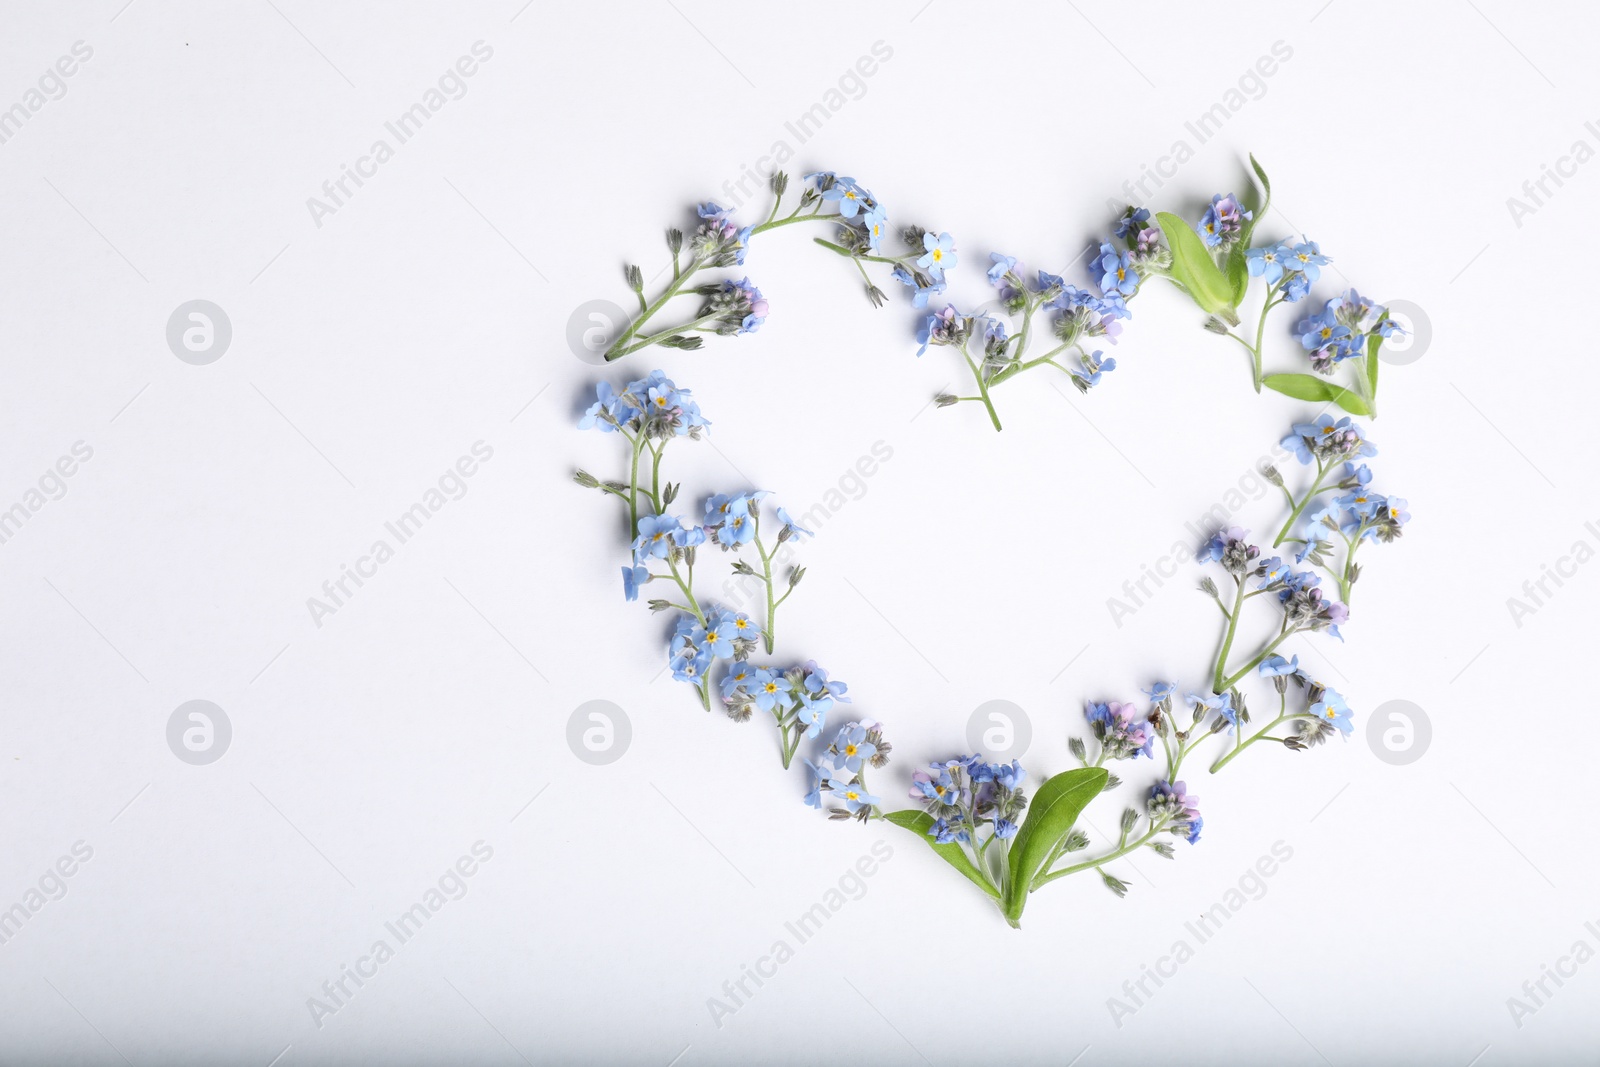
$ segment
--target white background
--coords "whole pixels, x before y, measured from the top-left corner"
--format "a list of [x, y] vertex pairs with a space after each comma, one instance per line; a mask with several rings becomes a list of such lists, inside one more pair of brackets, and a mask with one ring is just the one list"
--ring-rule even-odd
[[[0, 908], [82, 840], [94, 855], [0, 950], [0, 1059], [15, 1063], [668, 1062], [1361, 1063], [1574, 1063], [1600, 1039], [1600, 963], [1588, 963], [1518, 1028], [1506, 1002], [1582, 939], [1597, 948], [1588, 716], [1596, 568], [1581, 568], [1518, 627], [1505, 604], [1597, 521], [1592, 461], [1593, 165], [1516, 224], [1505, 201], [1593, 132], [1595, 15], [1580, 4], [1251, 2], [1204, 14], [1188, 5], [962, 5], [949, 1], [733, 10], [697, 0], [602, 5], [99, 2], [5, 7], [0, 106], [10, 106], [80, 40], [94, 55], [1, 149], [1, 508], [19, 501], [78, 440], [94, 455], [0, 550]], [[1246, 475], [1306, 406], [1249, 390], [1244, 359], [1168, 287], [1141, 295], [1112, 376], [1086, 399], [1037, 372], [997, 393], [1007, 429], [995, 435], [977, 406], [926, 407], [966, 373], [946, 349], [917, 359], [903, 294], [874, 312], [850, 269], [793, 228], [760, 238], [747, 267], [773, 308], [760, 334], [597, 368], [573, 357], [564, 330], [580, 303], [627, 298], [621, 264], [664, 265], [660, 233], [784, 140], [792, 172], [835, 168], [870, 185], [894, 219], [952, 231], [965, 263], [951, 296], [968, 306], [988, 297], [978, 269], [995, 249], [1079, 278], [1078, 250], [1110, 221], [1106, 201], [1184, 140], [1194, 153], [1152, 203], [1193, 217], [1212, 192], [1244, 189], [1247, 151], [1267, 165], [1278, 194], [1262, 234], [1308, 233], [1336, 258], [1318, 298], [1346, 285], [1425, 308], [1434, 335], [1421, 360], [1383, 371], [1377, 487], [1409, 498], [1415, 518], [1402, 542], [1369, 550], [1346, 642], [1300, 640], [1295, 651], [1358, 709], [1356, 737], [1301, 756], [1261, 746], [1213, 780], [1198, 759], [1187, 776], [1207, 815], [1202, 844], [1112, 867], [1134, 885], [1125, 901], [1084, 875], [1035, 895], [1020, 932], [900, 829], [831, 824], [801, 804], [802, 774], [780, 772], [770, 726], [708, 715], [662, 671], [662, 621], [620, 595], [623, 531], [613, 501], [570, 483], [573, 467], [622, 474], [617, 439], [572, 428], [593, 384], [666, 368], [716, 423], [711, 442], [668, 452], [687, 495], [756, 486], [807, 509], [881, 440], [894, 454], [803, 552], [811, 572], [782, 619], [780, 660], [821, 660], [891, 732], [896, 762], [876, 779], [895, 803], [915, 763], [962, 751], [972, 709], [1005, 698], [1029, 713], [1035, 777], [1064, 769], [1084, 698], [1128, 698], [1157, 677], [1202, 683], [1218, 622], [1188, 567], [1119, 628], [1105, 606]], [[305, 604], [481, 440], [494, 458], [336, 614], [315, 626]], [[494, 856], [344, 1007], [317, 1027], [307, 1004], [480, 839]], [[706, 1006], [880, 839], [894, 854], [830, 923], [720, 1028]], [[338, 212], [314, 223], [308, 202], [481, 39], [494, 55]], [[1107, 1006], [1280, 841], [1294, 850], [1265, 888], [1119, 1028]], [[234, 738], [220, 762], [190, 767], [167, 748], [167, 718], [192, 698], [224, 707]], [[225, 308], [234, 338], [220, 361], [193, 367], [168, 350], [167, 317], [195, 297]], [[608, 767], [583, 764], [566, 745], [568, 715], [592, 698], [626, 709], [632, 746]], [[1426, 709], [1433, 743], [1407, 767], [1380, 762], [1364, 739], [1370, 712], [1396, 698]], [[1186, 128], [1280, 40], [1293, 54], [1204, 145]], [[881, 40], [893, 54], [806, 144], [786, 129]], [[1269, 327], [1269, 368], [1302, 370], [1286, 312]], [[1264, 496], [1236, 520], [1264, 532], [1280, 514]], [[1089, 815], [1111, 830], [1120, 801], [1106, 798]]]

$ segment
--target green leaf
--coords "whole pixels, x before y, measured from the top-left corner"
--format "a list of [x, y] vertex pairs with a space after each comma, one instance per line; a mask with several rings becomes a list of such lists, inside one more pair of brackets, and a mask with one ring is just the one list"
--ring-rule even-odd
[[1230, 286], [1233, 306], [1238, 307], [1243, 300], [1249, 284], [1249, 275], [1245, 252], [1248, 245], [1247, 235], [1231, 250], [1225, 263], [1226, 276]]
[[1183, 219], [1165, 212], [1156, 214], [1156, 219], [1173, 254], [1171, 277], [1186, 290], [1203, 312], [1219, 316], [1230, 325], [1238, 325], [1239, 319], [1234, 310], [1233, 288], [1228, 279], [1218, 267], [1196, 232]]
[[931, 847], [933, 851], [992, 898], [999, 902], [999, 893], [974, 863], [963, 847], [958, 843], [939, 844], [927, 833], [935, 822], [927, 812], [915, 809], [904, 809], [887, 813], [885, 819], [916, 834]]
[[[1378, 381], [1379, 353], [1382, 346], [1383, 339], [1378, 332], [1375, 323], [1374, 330], [1369, 336], [1368, 340], [1365, 367], [1368, 386], [1368, 395], [1375, 399]], [[1386, 308], [1379, 320], [1379, 324], [1388, 319], [1389, 315]]]
[[1371, 414], [1371, 409], [1365, 400], [1354, 392], [1335, 385], [1321, 378], [1306, 374], [1273, 374], [1265, 377], [1263, 384], [1274, 390], [1297, 399], [1316, 402], [1333, 402], [1351, 414], [1366, 416]]
[[1240, 247], [1248, 247], [1255, 227], [1264, 217], [1270, 208], [1271, 200], [1271, 187], [1270, 182], [1264, 170], [1251, 153], [1250, 158], [1251, 166], [1263, 190], [1263, 199], [1259, 207], [1253, 213], [1253, 218], [1244, 225], [1241, 236]]
[[1034, 880], [1072, 828], [1083, 808], [1101, 792], [1108, 778], [1105, 768], [1085, 767], [1054, 775], [1042, 784], [1030, 803], [1025, 820], [1009, 848], [1009, 878], [1004, 906], [1007, 920], [1016, 926], [1021, 915]]

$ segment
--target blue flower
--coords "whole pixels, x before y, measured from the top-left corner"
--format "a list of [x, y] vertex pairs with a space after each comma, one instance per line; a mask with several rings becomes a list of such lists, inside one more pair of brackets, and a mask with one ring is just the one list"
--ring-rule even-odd
[[1198, 709], [1203, 708], [1207, 711], [1214, 712], [1221, 718], [1227, 722], [1230, 730], [1238, 725], [1238, 711], [1232, 707], [1230, 694], [1213, 694], [1206, 696], [1195, 694], [1187, 694], [1186, 703], [1192, 708]]
[[731, 697], [735, 691], [753, 682], [757, 672], [757, 668], [746, 661], [737, 661], [728, 670], [719, 683], [724, 697]]
[[1289, 567], [1280, 557], [1274, 556], [1258, 564], [1258, 570], [1262, 579], [1258, 588], [1265, 589], [1274, 583], [1285, 579], [1289, 573]]
[[1019, 829], [1018, 824], [1008, 818], [998, 817], [994, 820], [994, 835], [1001, 839], [1009, 839], [1015, 836]]
[[798, 694], [800, 698], [800, 705], [796, 712], [796, 721], [807, 726], [806, 734], [807, 738], [816, 738], [825, 726], [827, 713], [833, 704], [831, 700], [818, 701], [809, 699], [803, 694]]
[[1321, 700], [1309, 706], [1308, 713], [1321, 722], [1325, 722], [1335, 727], [1345, 736], [1349, 736], [1353, 730], [1353, 712], [1339, 693], [1330, 689], [1324, 689]]
[[1115, 358], [1102, 358], [1102, 352], [1097, 350], [1091, 354], [1084, 355], [1080, 361], [1083, 369], [1068, 368], [1075, 385], [1083, 392], [1099, 384], [1104, 374], [1114, 371], [1117, 365]]
[[1168, 699], [1176, 692], [1176, 687], [1173, 683], [1157, 682], [1150, 689], [1142, 690], [1150, 699], [1151, 703], [1155, 704]]
[[1007, 256], [997, 253], [990, 253], [992, 264], [987, 273], [987, 279], [991, 285], [999, 288], [1004, 286], [1006, 275], [1012, 273], [1017, 262], [1017, 258]]
[[1283, 277], [1285, 270], [1284, 262], [1290, 250], [1280, 243], [1252, 248], [1246, 251], [1246, 266], [1250, 277], [1262, 277], [1268, 286], [1275, 286]]
[[1119, 220], [1115, 231], [1117, 238], [1126, 238], [1131, 234], [1135, 234], [1144, 229], [1150, 217], [1149, 209], [1141, 208], [1127, 210]]
[[861, 210], [869, 195], [852, 178], [840, 176], [835, 178], [833, 185], [821, 193], [823, 201], [836, 202], [840, 216], [852, 219]]
[[947, 305], [943, 310], [926, 318], [918, 330], [917, 339], [919, 343], [918, 356], [922, 356], [930, 345], [956, 344], [965, 341], [965, 319], [952, 305]]
[[1278, 655], [1271, 655], [1260, 664], [1258, 671], [1262, 677], [1274, 677], [1289, 676], [1299, 674], [1298, 659], [1297, 654], [1289, 661]]
[[917, 265], [924, 270], [935, 280], [942, 278], [944, 270], [955, 267], [957, 260], [952, 237], [947, 231], [936, 236], [930, 232], [923, 235], [923, 241], [925, 252], [917, 261]]
[[1205, 561], [1217, 562], [1222, 560], [1229, 546], [1236, 542], [1242, 543], [1248, 535], [1248, 530], [1238, 527], [1227, 527], [1215, 533], [1202, 549], [1200, 554]]
[[[615, 394], [607, 387], [596, 389], [602, 403], [590, 408], [584, 419], [597, 418], [604, 407], [617, 422], [626, 425], [639, 421], [648, 436], [686, 435], [709, 424], [690, 397], [690, 390], [678, 388], [660, 369], [650, 372], [646, 378], [629, 382], [620, 394]], [[595, 424], [605, 429], [615, 429], [601, 420]]]
[[1320, 279], [1320, 266], [1328, 264], [1329, 258], [1321, 253], [1318, 243], [1307, 240], [1292, 246], [1286, 259], [1289, 267], [1312, 283]]
[[1322, 312], [1309, 316], [1298, 323], [1296, 329], [1303, 347], [1310, 352], [1314, 368], [1325, 374], [1334, 364], [1359, 353], [1359, 337], [1346, 325], [1340, 321], [1338, 300], [1329, 300]]
[[805, 796], [805, 803], [814, 808], [820, 810], [822, 805], [821, 794], [824, 789], [831, 789], [831, 779], [828, 771], [802, 757], [810, 773], [810, 784], [809, 789]]
[[1203, 817], [1197, 815], [1188, 824], [1188, 832], [1185, 836], [1185, 840], [1192, 845], [1198, 842], [1204, 822]]
[[1295, 303], [1305, 298], [1309, 294], [1310, 283], [1304, 274], [1298, 273], [1289, 274], [1283, 285], [1282, 290], [1286, 302]]
[[714, 657], [731, 658], [735, 652], [733, 643], [734, 631], [731, 620], [723, 616], [710, 616], [701, 632], [700, 648], [704, 651], [709, 651]]
[[874, 204], [862, 217], [862, 222], [868, 238], [869, 251], [875, 253], [879, 250], [882, 239], [887, 234], [887, 225], [886, 214], [880, 205]]
[[931, 801], [937, 805], [953, 805], [959, 802], [959, 790], [949, 770], [937, 764], [930, 764], [931, 774], [921, 771], [913, 773], [913, 782], [910, 795], [912, 799]]
[[[1349, 510], [1356, 521], [1348, 523], [1351, 528], [1343, 531], [1348, 535], [1363, 521], [1375, 517], [1379, 509], [1385, 505], [1388, 500], [1381, 494], [1373, 493], [1365, 489], [1360, 489], [1335, 497], [1334, 502], [1337, 506]], [[1348, 524], [1341, 523], [1342, 528]]]
[[718, 612], [718, 624], [725, 632], [729, 633], [733, 641], [753, 642], [761, 635], [762, 631], [748, 614], [724, 609]]
[[597, 402], [589, 407], [578, 423], [578, 428], [583, 430], [597, 428], [604, 432], [617, 432], [619, 425], [632, 416], [625, 413], [623, 401], [608, 382], [601, 381], [596, 386]]
[[902, 266], [897, 265], [891, 272], [891, 276], [913, 290], [912, 297], [912, 307], [919, 309], [927, 307], [930, 299], [946, 291], [946, 284], [943, 280], [934, 281], [932, 285], [922, 286], [914, 274]]
[[717, 541], [728, 548], [750, 543], [754, 538], [756, 533], [756, 525], [748, 510], [731, 515], [717, 530]]
[[1314, 457], [1320, 459], [1337, 457], [1346, 459], [1352, 456], [1372, 456], [1377, 454], [1377, 447], [1365, 438], [1360, 428], [1348, 415], [1338, 419], [1325, 415], [1315, 422], [1293, 424], [1291, 436], [1284, 439], [1282, 444], [1295, 453], [1302, 463], [1310, 463]]
[[877, 752], [877, 747], [868, 740], [868, 730], [858, 722], [841, 728], [831, 747], [837, 754], [837, 764], [852, 773], [859, 772], [865, 761], [870, 760]]
[[857, 782], [842, 784], [836, 782], [832, 784], [831, 796], [844, 801], [849, 812], [855, 813], [864, 808], [869, 808], [879, 803], [879, 798], [868, 793], [863, 785]]
[[672, 545], [674, 535], [682, 528], [680, 522], [676, 517], [669, 515], [646, 515], [639, 518], [638, 525], [638, 535], [632, 546], [636, 561], [648, 558], [666, 558]]
[[805, 690], [817, 698], [828, 697], [843, 703], [852, 703], [846, 695], [849, 686], [843, 682], [830, 680], [827, 672], [819, 667], [814, 661], [807, 661], [802, 668], [805, 672], [804, 685]]
[[1253, 217], [1251, 212], [1244, 210], [1232, 194], [1213, 196], [1211, 205], [1204, 215], [1198, 231], [1207, 248], [1218, 248], [1235, 239], [1242, 231], [1243, 223]]
[[1026, 778], [1026, 772], [1014, 758], [1009, 765], [1003, 764], [996, 764], [990, 765], [990, 771], [993, 781], [1002, 788], [1012, 790], [1019, 788]]
[[626, 599], [631, 602], [637, 600], [639, 587], [650, 580], [650, 573], [647, 567], [643, 566], [622, 567], [622, 573]]
[[800, 526], [783, 507], [778, 507], [776, 516], [786, 529], [791, 531], [795, 534], [809, 536], [814, 536], [813, 532]]
[[[928, 832], [928, 836], [934, 836], [937, 844], [947, 844], [957, 842], [965, 843], [970, 841], [970, 836], [967, 830], [960, 824], [961, 818], [959, 812], [953, 814], [949, 819], [943, 818], [938, 818]], [[952, 826], [952, 821], [958, 825]]]
[[1110, 243], [1102, 243], [1099, 251], [1091, 261], [1091, 270], [1098, 273], [1100, 290], [1108, 294], [1133, 295], [1137, 290], [1140, 279], [1138, 272], [1134, 268], [1127, 252], [1118, 252]]
[[763, 668], [754, 672], [748, 691], [752, 693], [754, 705], [763, 712], [771, 711], [780, 705], [787, 706], [788, 690], [780, 674], [769, 669]]

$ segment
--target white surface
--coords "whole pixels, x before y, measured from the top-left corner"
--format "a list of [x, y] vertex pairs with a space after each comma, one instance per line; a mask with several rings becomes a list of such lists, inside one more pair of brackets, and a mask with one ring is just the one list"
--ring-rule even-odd
[[[1596, 521], [1590, 404], [1595, 168], [1587, 165], [1517, 227], [1505, 201], [1590, 131], [1595, 13], [1578, 4], [1247, 3], [1204, 17], [1185, 5], [976, 7], [940, 0], [818, 10], [674, 4], [272, 5], [112, 1], [8, 8], [0, 41], [3, 106], [81, 40], [94, 54], [0, 151], [0, 322], [5, 338], [0, 503], [8, 507], [80, 439], [94, 455], [0, 552], [0, 905], [10, 905], [79, 840], [94, 854], [0, 951], [0, 1060], [21, 1063], [617, 1062], [1138, 1063], [1570, 1063], [1600, 1037], [1600, 962], [1586, 965], [1519, 1029], [1505, 1004], [1597, 922], [1586, 711], [1596, 568], [1585, 566], [1519, 629], [1504, 603]], [[1058, 270], [1106, 223], [1105, 201], [1183, 138], [1196, 151], [1155, 202], [1191, 214], [1213, 191], [1242, 188], [1247, 150], [1267, 164], [1279, 197], [1265, 231], [1310, 233], [1362, 291], [1426, 307], [1436, 334], [1423, 360], [1385, 371], [1375, 470], [1416, 515], [1404, 542], [1370, 552], [1347, 643], [1304, 642], [1299, 651], [1366, 713], [1391, 698], [1417, 701], [1433, 720], [1433, 747], [1412, 766], [1388, 767], [1357, 737], [1305, 756], [1255, 751], [1215, 780], [1194, 768], [1208, 828], [1201, 846], [1115, 868], [1136, 884], [1127, 901], [1076, 878], [1035, 897], [1019, 934], [901, 830], [832, 825], [799, 804], [800, 775], [779, 772], [770, 729], [705, 715], [660, 669], [660, 622], [620, 597], [621, 532], [607, 500], [569, 483], [571, 468], [620, 472], [616, 441], [572, 429], [592, 382], [666, 367], [716, 421], [714, 447], [673, 448], [690, 493], [756, 484], [809, 507], [879, 440], [894, 455], [804, 553], [811, 572], [784, 619], [784, 651], [827, 664], [894, 739], [893, 797], [916, 762], [961, 750], [971, 709], [1001, 697], [1029, 710], [1036, 776], [1065, 768], [1084, 697], [1128, 697], [1157, 675], [1201, 678], [1217, 620], [1186, 573], [1119, 629], [1104, 604], [1264, 455], [1302, 405], [1249, 393], [1242, 359], [1169, 290], [1145, 295], [1104, 387], [1070, 403], [1040, 374], [1000, 392], [1007, 432], [994, 435], [976, 406], [922, 413], [928, 397], [966, 373], [944, 352], [916, 360], [904, 300], [874, 313], [847, 268], [792, 230], [763, 237], [748, 267], [774, 308], [761, 334], [598, 371], [568, 353], [565, 322], [583, 300], [625, 300], [619, 264], [663, 265], [659, 232], [783, 139], [797, 149], [788, 169], [854, 173], [905, 220], [951, 230], [971, 268], [999, 249]], [[455, 499], [319, 629], [305, 603], [480, 440], [494, 452]], [[894, 850], [866, 887], [721, 1029], [706, 1005], [880, 839]], [[493, 57], [342, 209], [315, 226], [305, 204], [481, 39]], [[494, 852], [452, 900], [320, 1029], [306, 1005], [479, 840]], [[1294, 857], [1137, 1015], [1114, 1026], [1107, 1005], [1280, 840]], [[581, 764], [564, 743], [568, 714], [588, 699], [615, 700], [632, 718], [632, 748], [610, 767]], [[209, 367], [180, 363], [163, 338], [172, 309], [195, 297], [219, 303], [233, 323], [232, 348]], [[222, 705], [235, 733], [219, 763], [188, 767], [166, 747], [167, 717], [191, 698]], [[785, 128], [879, 40], [894, 56], [803, 146]], [[1294, 56], [1203, 146], [1185, 128], [1279, 40]], [[1242, 521], [1263, 530], [1278, 514], [1265, 498]], [[975, 268], [952, 295], [983, 299]]]

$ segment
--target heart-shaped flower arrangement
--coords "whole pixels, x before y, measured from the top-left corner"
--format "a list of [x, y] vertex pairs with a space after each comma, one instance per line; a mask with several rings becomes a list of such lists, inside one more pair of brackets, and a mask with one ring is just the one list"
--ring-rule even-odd
[[[577, 483], [617, 498], [627, 510], [633, 557], [621, 574], [627, 601], [649, 585], [668, 589], [648, 606], [676, 617], [667, 653], [674, 678], [692, 686], [705, 711], [718, 704], [733, 720], [772, 719], [785, 769], [808, 740], [816, 744], [805, 801], [840, 820], [885, 820], [911, 831], [992, 900], [1015, 927], [1032, 892], [1066, 875], [1093, 870], [1120, 897], [1129, 887], [1105, 865], [1144, 848], [1172, 859], [1175, 837], [1195, 844], [1204, 824], [1196, 800], [1179, 776], [1187, 760], [1205, 746], [1214, 774], [1261, 741], [1302, 752], [1354, 727], [1346, 700], [1276, 650], [1291, 636], [1308, 632], [1341, 635], [1363, 544], [1398, 539], [1410, 517], [1405, 500], [1373, 491], [1365, 458], [1377, 453], [1361, 426], [1329, 409], [1374, 415], [1380, 347], [1401, 328], [1387, 313], [1351, 289], [1300, 320], [1295, 329], [1314, 373], [1262, 374], [1265, 323], [1273, 307], [1306, 301], [1328, 258], [1308, 239], [1252, 245], [1255, 224], [1270, 203], [1270, 183], [1252, 156], [1262, 198], [1252, 211], [1233, 195], [1217, 195], [1196, 227], [1171, 214], [1130, 207], [1087, 263], [1096, 293], [1041, 270], [1030, 282], [1012, 257], [994, 254], [987, 275], [1006, 313], [966, 316], [949, 306], [928, 315], [918, 335], [920, 356], [931, 345], [959, 349], [975, 382], [975, 396], [938, 396], [940, 406], [979, 402], [1000, 430], [992, 392], [1029, 369], [1052, 366], [1086, 393], [1116, 366], [1094, 343], [1116, 344], [1139, 290], [1152, 278], [1165, 277], [1195, 300], [1207, 330], [1231, 338], [1249, 353], [1252, 382], [1322, 406], [1317, 416], [1293, 425], [1281, 448], [1314, 473], [1294, 486], [1273, 466], [1260, 471], [1282, 494], [1287, 515], [1267, 554], [1236, 527], [1218, 530], [1193, 558], [1222, 568], [1224, 589], [1209, 575], [1199, 585], [1221, 611], [1222, 638], [1207, 684], [1195, 693], [1158, 681], [1141, 702], [1087, 703], [1087, 736], [1069, 744], [1081, 766], [1048, 777], [1029, 796], [1025, 769], [972, 754], [934, 762], [911, 775], [910, 795], [920, 806], [887, 811], [866, 780], [890, 761], [883, 725], [870, 719], [827, 725], [849, 690], [814, 662], [775, 666], [777, 611], [799, 587], [806, 568], [792, 564], [793, 545], [811, 535], [798, 519], [757, 491], [710, 495], [685, 518], [672, 513], [682, 488], [662, 474], [668, 444], [702, 438], [710, 424], [692, 397], [658, 370], [616, 388], [603, 380], [579, 427], [618, 435], [629, 446], [628, 480], [602, 480], [580, 469]], [[878, 307], [887, 299], [867, 269], [887, 266], [919, 309], [943, 291], [959, 254], [950, 235], [907, 226], [902, 255], [884, 254], [889, 225], [881, 202], [852, 179], [821, 171], [807, 176], [797, 207], [781, 215], [789, 179], [772, 177], [773, 205], [764, 222], [741, 227], [718, 204], [700, 204], [697, 232], [667, 231], [673, 278], [653, 301], [646, 298], [641, 268], [625, 269], [640, 312], [605, 352], [608, 362], [655, 345], [686, 350], [702, 347], [702, 334], [739, 335], [760, 328], [768, 303], [748, 278], [705, 280], [700, 275], [741, 266], [755, 235], [806, 221], [833, 227], [818, 244], [854, 263]], [[1105, 764], [1142, 758], [1164, 765], [1142, 804], [1122, 812], [1119, 838], [1101, 853], [1074, 860], [1092, 844], [1077, 818], [1094, 798], [1121, 783]], [[696, 594], [695, 567], [720, 556], [765, 605], [757, 616], [717, 605]], [[1276, 633], [1256, 648], [1235, 654], [1241, 616], [1264, 607], [1279, 621]], [[1239, 685], [1252, 677], [1269, 681], [1279, 706], [1258, 729]], [[1265, 287], [1253, 339], [1234, 330], [1254, 278]], [[651, 322], [681, 295], [700, 298], [694, 315], [675, 326], [650, 330]], [[1036, 323], [1056, 343], [1035, 355]]]

